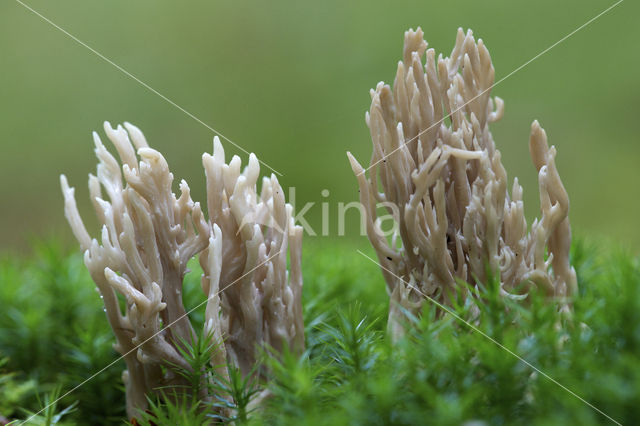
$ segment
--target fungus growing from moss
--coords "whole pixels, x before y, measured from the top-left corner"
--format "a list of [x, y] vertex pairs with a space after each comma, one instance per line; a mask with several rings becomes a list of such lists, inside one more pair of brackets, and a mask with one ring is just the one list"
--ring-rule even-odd
[[[371, 107], [365, 118], [372, 137], [373, 151], [369, 167], [365, 170], [349, 152], [348, 157], [359, 184], [360, 199], [365, 211], [368, 236], [377, 254], [390, 296], [389, 328], [394, 336], [402, 333], [401, 317], [403, 308], [418, 316], [427, 295], [447, 307], [459, 291], [473, 301], [472, 295], [458, 284], [463, 281], [475, 286], [488, 280], [488, 273], [499, 274], [501, 292], [505, 297], [525, 298], [533, 285], [566, 307], [566, 301], [577, 289], [576, 275], [569, 262], [571, 234], [568, 216], [569, 200], [555, 166], [556, 149], [548, 147], [546, 134], [536, 120], [532, 125], [529, 145], [532, 159], [538, 173], [541, 213], [528, 230], [522, 200], [522, 188], [515, 178], [510, 195], [507, 189], [507, 175], [489, 129], [490, 124], [502, 118], [504, 103], [499, 97], [493, 98], [489, 94], [494, 82], [494, 70], [489, 53], [482, 40], [475, 40], [470, 30], [465, 34], [460, 28], [450, 57], [436, 56], [434, 49], [428, 49], [421, 30], [405, 32], [403, 60], [399, 62], [393, 88], [381, 82], [371, 92]], [[383, 234], [376, 220], [378, 203], [385, 203], [398, 226], [390, 241]]]
[[[300, 269], [302, 237], [302, 228], [293, 223], [290, 205], [286, 204], [282, 190], [275, 176], [263, 179], [259, 196], [256, 185], [261, 170], [256, 155], [251, 154], [248, 166], [241, 172], [241, 159], [235, 155], [227, 165], [221, 142], [215, 137], [213, 156], [205, 154], [203, 159], [207, 180], [209, 221], [205, 217], [199, 203], [192, 200], [189, 187], [184, 180], [180, 183], [180, 197], [172, 192], [173, 176], [162, 154], [149, 147], [141, 131], [128, 123], [115, 129], [105, 122], [104, 131], [117, 150], [122, 167], [94, 132], [95, 151], [98, 159], [97, 175], [89, 178], [90, 198], [102, 227], [100, 239], [92, 239], [84, 226], [76, 205], [73, 191], [62, 174], [61, 181], [65, 202], [65, 215], [84, 253], [84, 261], [104, 301], [106, 315], [116, 337], [116, 350], [123, 355], [127, 368], [123, 375], [127, 396], [127, 411], [130, 418], [148, 407], [146, 397], [160, 391], [168, 395], [183, 393], [189, 382], [174, 371], [175, 366], [186, 371], [192, 369], [182, 349], [197, 337], [182, 301], [183, 283], [189, 260], [198, 254], [204, 271], [202, 282], [206, 306], [203, 335], [212, 337], [219, 346], [211, 355], [210, 365], [224, 379], [227, 365], [240, 369], [243, 375], [256, 374], [257, 351], [262, 347], [299, 352], [305, 348], [301, 303], [302, 277]], [[215, 396], [207, 393], [209, 386], [200, 386], [199, 401], [213, 401]], [[126, 310], [120, 310], [117, 292], [126, 298]], [[214, 379], [203, 371], [203, 384]], [[290, 275], [287, 269], [287, 251], [290, 255]]]

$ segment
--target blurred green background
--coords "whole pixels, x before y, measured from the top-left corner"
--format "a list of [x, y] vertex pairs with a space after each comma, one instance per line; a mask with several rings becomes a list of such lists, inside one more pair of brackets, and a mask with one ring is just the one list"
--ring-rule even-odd
[[[282, 173], [282, 186], [295, 186], [297, 209], [307, 202], [316, 202], [306, 218], [319, 230], [321, 202], [330, 202], [331, 234], [336, 234], [337, 203], [357, 199], [357, 187], [344, 152], [350, 149], [362, 163], [367, 162], [372, 148], [363, 115], [369, 104], [368, 90], [381, 80], [391, 83], [402, 51], [403, 31], [420, 25], [430, 46], [447, 55], [452, 49], [457, 27], [471, 28], [489, 46], [498, 80], [615, 2], [594, 0], [548, 1], [337, 1], [146, 1], [27, 0], [27, 4], [187, 110]], [[127, 120], [141, 127], [153, 147], [165, 154], [176, 179], [187, 179], [197, 200], [205, 201], [201, 153], [212, 150], [212, 132], [89, 51], [15, 1], [5, 0], [0, 5], [0, 221], [0, 250], [24, 250], [32, 238], [54, 235], [72, 239], [64, 220], [58, 175], [65, 172], [75, 190], [89, 230], [96, 230], [87, 199], [86, 175], [96, 170], [90, 131], [102, 129], [103, 119], [115, 124]], [[532, 218], [538, 208], [536, 175], [528, 155], [528, 135], [531, 121], [538, 118], [558, 150], [559, 169], [571, 198], [571, 219], [576, 233], [612, 238], [637, 251], [640, 246], [640, 227], [636, 226], [640, 210], [640, 140], [637, 128], [640, 106], [638, 2], [627, 0], [496, 87], [493, 93], [506, 101], [505, 119], [492, 128], [510, 179], [517, 175], [523, 184], [528, 215]], [[357, 235], [357, 218], [354, 210], [349, 216], [353, 236]], [[248, 157], [226, 142], [226, 153]], [[328, 199], [321, 196], [322, 189], [330, 190]]]

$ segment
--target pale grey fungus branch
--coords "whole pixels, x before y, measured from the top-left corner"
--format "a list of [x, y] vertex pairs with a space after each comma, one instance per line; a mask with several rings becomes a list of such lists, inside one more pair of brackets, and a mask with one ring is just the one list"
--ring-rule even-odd
[[[489, 53], [482, 40], [475, 41], [471, 31], [458, 30], [455, 46], [449, 57], [436, 56], [434, 49], [428, 49], [421, 30], [405, 32], [403, 60], [399, 62], [393, 88], [381, 82], [371, 92], [372, 103], [366, 118], [374, 148], [367, 171], [349, 153], [348, 157], [359, 184], [361, 202], [365, 211], [368, 236], [377, 254], [390, 296], [389, 331], [396, 336], [403, 334], [402, 309], [419, 315], [425, 299], [422, 293], [450, 307], [455, 291], [461, 291], [474, 303], [474, 297], [458, 287], [459, 279], [475, 286], [487, 280], [487, 267], [500, 276], [500, 292], [506, 297], [524, 300], [533, 285], [558, 302], [563, 310], [567, 307], [567, 297], [577, 292], [576, 274], [569, 262], [571, 234], [568, 216], [569, 200], [555, 166], [555, 147], [548, 148], [545, 133], [536, 121], [531, 128], [530, 153], [538, 174], [542, 218], [535, 220], [528, 231], [523, 207], [521, 186], [514, 180], [511, 195], [507, 189], [507, 176], [488, 126], [503, 117], [504, 101], [489, 94], [494, 82], [494, 70]], [[398, 227], [389, 240], [379, 228], [377, 208], [383, 201]]]
[[[227, 362], [248, 375], [256, 364], [258, 349], [267, 345], [281, 351], [286, 344], [289, 350], [300, 352], [304, 349], [304, 332], [301, 306], [302, 276], [300, 271], [302, 236], [302, 228], [293, 223], [290, 205], [285, 203], [284, 194], [275, 176], [263, 179], [261, 195], [257, 195], [256, 185], [260, 170], [257, 158], [251, 154], [248, 166], [240, 173], [240, 159], [236, 156], [226, 165], [220, 139], [214, 138], [214, 156], [205, 154], [203, 160], [207, 178], [209, 222], [198, 203], [192, 200], [189, 187], [184, 180], [179, 185], [180, 197], [172, 192], [173, 176], [163, 155], [149, 147], [141, 130], [127, 123], [114, 129], [106, 122], [103, 129], [117, 151], [120, 162], [106, 149], [98, 135], [94, 132], [95, 152], [98, 159], [97, 174], [89, 177], [90, 198], [102, 228], [100, 238], [92, 239], [84, 226], [76, 205], [73, 188], [69, 187], [65, 176], [60, 176], [65, 202], [65, 215], [84, 253], [85, 263], [104, 301], [106, 315], [116, 337], [115, 349], [125, 357], [126, 369], [123, 375], [127, 396], [127, 413], [131, 417], [148, 406], [145, 396], [169, 387], [180, 393], [188, 384], [185, 378], [174, 372], [169, 365], [191, 368], [179, 350], [182, 342], [190, 342], [197, 336], [182, 301], [183, 284], [188, 261], [198, 254], [204, 271], [202, 283], [206, 304], [204, 334], [212, 335], [221, 348], [212, 354], [211, 364], [224, 378]], [[117, 292], [127, 300], [124, 312], [120, 309]], [[203, 385], [200, 400], [213, 400]], [[290, 253], [290, 271], [287, 270], [287, 253]], [[203, 383], [212, 379], [203, 374]]]

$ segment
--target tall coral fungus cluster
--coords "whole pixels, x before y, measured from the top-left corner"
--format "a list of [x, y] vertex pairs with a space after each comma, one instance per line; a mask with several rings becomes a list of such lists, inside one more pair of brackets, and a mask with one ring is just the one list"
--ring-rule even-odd
[[[253, 153], [243, 171], [238, 156], [226, 162], [224, 149], [216, 136], [213, 154], [202, 155], [206, 177], [208, 220], [199, 203], [192, 200], [187, 182], [181, 181], [179, 197], [172, 192], [173, 177], [163, 156], [148, 145], [141, 131], [128, 123], [115, 129], [105, 122], [105, 132], [119, 154], [119, 162], [93, 133], [98, 160], [97, 175], [89, 178], [90, 198], [102, 227], [100, 238], [92, 239], [83, 224], [66, 178], [61, 176], [66, 216], [84, 253], [85, 263], [104, 301], [105, 310], [127, 368], [123, 375], [127, 393], [127, 410], [130, 417], [147, 408], [147, 397], [160, 390], [177, 392], [189, 386], [189, 380], [173, 371], [176, 366], [189, 372], [192, 367], [184, 350], [200, 334], [213, 338], [220, 348], [211, 355], [209, 372], [190, 371], [204, 384], [212, 384], [211, 369], [224, 379], [230, 365], [243, 375], [266, 379], [266, 372], [257, 367], [259, 349], [300, 354], [304, 349], [304, 328], [301, 303], [302, 281], [301, 262], [302, 228], [294, 223], [293, 213], [275, 176], [263, 177], [258, 195], [259, 161]], [[569, 200], [555, 166], [556, 149], [548, 147], [546, 133], [534, 120], [528, 148], [538, 175], [541, 217], [527, 227], [521, 189], [516, 178], [509, 193], [506, 172], [488, 126], [503, 116], [504, 101], [489, 95], [494, 82], [494, 68], [484, 43], [459, 29], [454, 49], [449, 57], [438, 56], [426, 46], [421, 29], [405, 32], [403, 60], [399, 62], [393, 88], [381, 82], [371, 91], [372, 103], [366, 118], [373, 144], [373, 154], [366, 170], [348, 153], [353, 171], [357, 177], [368, 236], [377, 254], [391, 299], [388, 325], [392, 338], [403, 334], [405, 312], [419, 316], [426, 299], [434, 299], [442, 306], [453, 305], [453, 298], [462, 295], [472, 307], [482, 302], [474, 288], [498, 278], [501, 296], [524, 300], [534, 287], [565, 309], [577, 288], [576, 275], [569, 261], [571, 234], [568, 216]], [[198, 334], [190, 321], [182, 300], [183, 283], [189, 260], [198, 255], [203, 271], [202, 288], [206, 305], [204, 330]], [[381, 231], [379, 211], [383, 206], [397, 224], [390, 239]], [[199, 386], [198, 400], [209, 402], [229, 395], [210, 395], [211, 386]], [[229, 405], [211, 404], [217, 415], [229, 415]], [[118, 293], [127, 301], [122, 310]]]
[[[183, 282], [189, 260], [198, 254], [204, 273], [202, 281], [206, 304], [204, 335], [213, 337], [220, 347], [211, 355], [211, 366], [225, 376], [227, 363], [240, 369], [243, 374], [256, 374], [257, 352], [263, 347], [299, 352], [305, 347], [301, 307], [302, 276], [300, 271], [302, 228], [294, 225], [290, 206], [285, 203], [283, 192], [275, 176], [263, 179], [261, 194], [257, 194], [256, 184], [261, 170], [257, 158], [252, 153], [247, 167], [242, 171], [240, 159], [235, 156], [227, 165], [221, 142], [215, 137], [213, 156], [205, 154], [203, 160], [207, 178], [209, 221], [205, 217], [199, 203], [191, 199], [189, 187], [184, 180], [180, 183], [180, 197], [172, 192], [173, 177], [163, 156], [149, 147], [141, 131], [128, 123], [115, 129], [105, 122], [105, 132], [117, 151], [122, 167], [94, 132], [95, 151], [98, 159], [97, 175], [89, 178], [90, 197], [102, 228], [100, 238], [92, 239], [84, 226], [76, 205], [73, 188], [69, 187], [64, 174], [61, 179], [65, 202], [65, 214], [84, 253], [85, 263], [104, 301], [106, 315], [116, 337], [116, 350], [123, 355], [127, 368], [123, 376], [126, 387], [128, 416], [132, 417], [147, 407], [147, 396], [159, 391], [181, 393], [188, 383], [184, 377], [174, 372], [174, 366], [189, 371], [192, 367], [185, 358], [184, 347], [198, 335], [190, 322], [182, 300]], [[200, 386], [202, 402], [216, 397], [207, 393], [208, 386]], [[120, 308], [117, 293], [127, 299], [124, 311]], [[202, 383], [214, 380], [203, 372]], [[287, 272], [287, 253], [289, 253], [291, 273]]]
[[[403, 309], [418, 315], [427, 296], [449, 306], [455, 293], [465, 291], [458, 283], [462, 281], [473, 284], [486, 282], [488, 272], [500, 274], [500, 292], [506, 297], [524, 298], [532, 285], [553, 297], [563, 299], [576, 291], [576, 276], [568, 257], [571, 238], [568, 216], [569, 200], [555, 166], [555, 147], [548, 148], [545, 132], [535, 120], [531, 127], [530, 151], [538, 176], [542, 218], [534, 220], [529, 233], [523, 210], [522, 189], [515, 178], [510, 195], [507, 189], [507, 176], [488, 126], [502, 117], [504, 104], [502, 99], [489, 97], [494, 81], [494, 70], [489, 53], [481, 39], [476, 42], [471, 32], [458, 31], [455, 47], [449, 57], [436, 56], [433, 49], [428, 49], [421, 30], [405, 32], [403, 60], [399, 62], [393, 88], [381, 82], [371, 91], [372, 103], [366, 118], [374, 145], [370, 165], [366, 170], [349, 154], [349, 160], [358, 180], [361, 202], [365, 211], [368, 236], [377, 253], [391, 298], [389, 326], [393, 333], [401, 333], [400, 317]], [[377, 209], [382, 205], [392, 214], [397, 227], [389, 242], [380, 230]]]

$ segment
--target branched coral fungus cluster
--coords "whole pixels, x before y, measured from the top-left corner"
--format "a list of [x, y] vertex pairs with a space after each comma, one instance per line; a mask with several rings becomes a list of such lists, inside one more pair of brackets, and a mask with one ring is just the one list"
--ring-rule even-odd
[[[61, 176], [67, 218], [85, 254], [85, 262], [103, 298], [107, 316], [116, 337], [116, 349], [124, 356], [128, 414], [132, 416], [147, 406], [146, 397], [160, 389], [180, 389], [189, 383], [169, 367], [191, 368], [182, 349], [197, 336], [181, 299], [188, 260], [197, 255], [203, 270], [202, 285], [206, 302], [204, 333], [221, 345], [211, 358], [211, 367], [224, 377], [226, 364], [238, 368], [243, 375], [266, 373], [256, 367], [259, 348], [300, 353], [304, 347], [301, 258], [302, 228], [294, 224], [291, 209], [275, 176], [263, 179], [259, 196], [256, 187], [261, 169], [254, 154], [243, 172], [238, 156], [227, 163], [220, 140], [214, 139], [214, 155], [203, 155], [207, 186], [207, 221], [199, 203], [192, 201], [188, 185], [182, 180], [179, 197], [172, 192], [173, 177], [162, 154], [150, 148], [141, 132], [129, 123], [114, 129], [105, 122], [105, 132], [117, 150], [122, 167], [94, 133], [98, 164], [97, 175], [89, 178], [90, 197], [102, 227], [100, 239], [92, 239], [84, 227], [65, 177]], [[489, 274], [498, 275], [501, 295], [524, 300], [531, 289], [538, 288], [565, 308], [577, 288], [575, 273], [568, 260], [571, 235], [568, 217], [569, 201], [555, 166], [555, 147], [548, 148], [546, 135], [536, 121], [531, 127], [530, 154], [538, 173], [541, 213], [528, 230], [523, 207], [521, 187], [516, 179], [509, 194], [506, 174], [488, 126], [502, 117], [504, 103], [489, 95], [494, 82], [494, 68], [484, 43], [460, 29], [450, 57], [435, 56], [419, 30], [405, 32], [403, 60], [399, 62], [393, 89], [381, 82], [371, 93], [372, 103], [366, 118], [374, 145], [370, 165], [366, 170], [349, 154], [349, 159], [359, 185], [368, 237], [376, 250], [391, 297], [389, 327], [392, 336], [402, 335], [405, 312], [418, 315], [429, 297], [446, 307], [461, 293], [472, 305], [481, 301], [469, 289], [489, 281]], [[381, 232], [378, 210], [382, 204], [398, 224], [390, 240]], [[200, 400], [211, 400], [207, 386], [201, 386]], [[119, 307], [118, 293], [126, 299], [126, 309]], [[213, 379], [203, 372], [203, 383]]]
[[[462, 281], [472, 284], [485, 283], [488, 271], [500, 274], [500, 292], [507, 297], [524, 298], [532, 285], [551, 296], [562, 299], [576, 292], [576, 275], [569, 263], [570, 229], [568, 217], [569, 201], [555, 166], [555, 147], [548, 148], [545, 132], [536, 121], [532, 124], [530, 142], [531, 157], [538, 173], [542, 218], [534, 221], [528, 233], [523, 209], [522, 190], [516, 178], [510, 195], [507, 189], [507, 176], [488, 126], [502, 117], [504, 104], [501, 99], [489, 97], [494, 81], [494, 70], [489, 53], [481, 39], [476, 42], [471, 32], [458, 31], [455, 47], [449, 57], [436, 56], [433, 49], [427, 49], [422, 30], [405, 32], [403, 60], [399, 62], [393, 88], [381, 82], [371, 91], [372, 103], [366, 118], [374, 145], [370, 165], [366, 171], [349, 153], [352, 168], [358, 179], [361, 202], [365, 211], [368, 236], [377, 253], [391, 298], [389, 327], [393, 334], [401, 333], [400, 317], [402, 309], [418, 315], [427, 296], [449, 306], [457, 291], [466, 291], [457, 284]], [[377, 210], [381, 203], [393, 216], [398, 228], [389, 242], [380, 229]]]
[[[302, 228], [294, 225], [290, 206], [285, 203], [283, 192], [275, 176], [263, 179], [261, 194], [257, 194], [256, 184], [261, 172], [257, 158], [252, 153], [247, 167], [241, 173], [241, 161], [236, 155], [227, 165], [222, 145], [215, 137], [213, 156], [204, 153], [203, 159], [207, 180], [209, 221], [205, 219], [200, 204], [192, 201], [188, 184], [181, 181], [179, 198], [172, 191], [173, 176], [163, 156], [149, 147], [141, 131], [128, 123], [115, 129], [105, 122], [105, 132], [117, 151], [122, 167], [94, 132], [95, 150], [98, 159], [97, 176], [89, 175], [90, 197], [102, 227], [100, 239], [92, 239], [84, 226], [76, 205], [73, 188], [69, 187], [64, 175], [61, 180], [65, 201], [65, 214], [85, 255], [85, 263], [103, 299], [108, 320], [115, 334], [117, 351], [123, 355], [127, 368], [123, 375], [127, 394], [127, 410], [130, 417], [147, 406], [147, 396], [161, 390], [169, 393], [188, 387], [185, 378], [173, 371], [175, 365], [188, 371], [191, 367], [184, 357], [182, 345], [191, 342], [197, 335], [189, 319], [182, 300], [183, 284], [189, 259], [197, 255], [203, 268], [202, 287], [206, 300], [204, 335], [213, 336], [220, 348], [212, 354], [211, 365], [225, 375], [227, 370], [220, 367], [230, 363], [246, 375], [255, 371], [257, 352], [263, 347], [299, 352], [305, 347], [301, 307], [302, 277], [300, 267], [301, 258]], [[208, 386], [201, 386], [200, 400], [211, 400], [213, 396], [206, 394]], [[126, 309], [120, 309], [117, 292], [126, 298]], [[291, 274], [286, 270], [289, 251]], [[212, 379], [203, 373], [202, 382]]]

